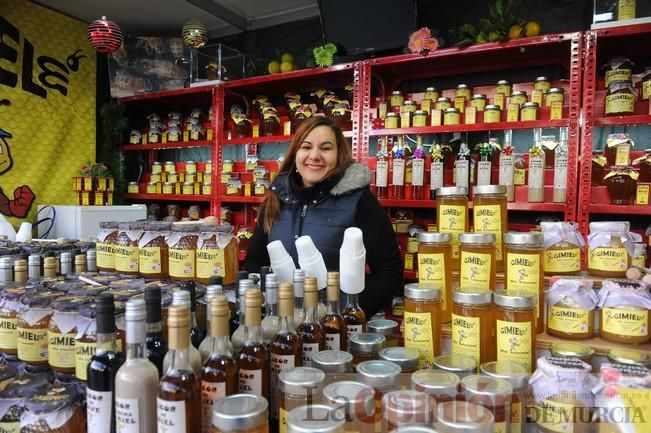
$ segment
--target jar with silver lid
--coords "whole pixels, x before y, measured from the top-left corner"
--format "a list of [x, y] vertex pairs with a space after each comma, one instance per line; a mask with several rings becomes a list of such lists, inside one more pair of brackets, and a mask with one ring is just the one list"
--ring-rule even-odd
[[458, 393], [458, 388], [460, 381], [459, 377], [454, 373], [429, 369], [423, 369], [415, 372], [411, 375], [411, 387], [412, 389], [424, 392], [434, 397], [438, 403], [445, 401], [455, 400]]
[[64, 276], [69, 274], [72, 273], [72, 256], [70, 252], [62, 252], [60, 258], [60, 274]]
[[288, 415], [286, 419], [286, 433], [344, 433], [345, 415], [343, 411], [327, 405], [319, 404], [318, 405], [302, 406], [292, 410]]
[[398, 342], [398, 336], [400, 332], [398, 323], [392, 320], [386, 319], [376, 319], [367, 322], [367, 332], [377, 334], [384, 335], [386, 339], [386, 347], [392, 347], [397, 346]]
[[504, 379], [481, 375], [470, 375], [465, 377], [461, 380], [460, 389], [465, 401], [480, 405], [490, 410], [494, 417], [495, 427], [495, 431], [511, 431], [511, 422], [510, 418], [511, 408], [511, 402], [513, 389], [510, 383]]
[[325, 383], [328, 384], [344, 379], [353, 373], [353, 356], [349, 353], [345, 351], [335, 350], [324, 350], [313, 355], [312, 362], [312, 367], [316, 368], [324, 372], [326, 375]]
[[492, 361], [481, 364], [479, 372], [488, 377], [505, 380], [511, 385], [513, 391], [511, 397], [510, 423], [512, 432], [518, 431], [525, 432], [526, 414], [526, 406], [528, 395], [529, 381], [528, 383], [529, 375], [527, 371], [522, 365], [508, 361]]
[[334, 407], [344, 410], [346, 419], [344, 430], [347, 432], [374, 432], [375, 416], [375, 399], [374, 401], [375, 390], [370, 386], [360, 382], [354, 381], [340, 381], [327, 385], [323, 390], [324, 403], [330, 404]]
[[416, 348], [394, 347], [387, 347], [379, 351], [379, 358], [382, 360], [389, 361], [399, 365], [401, 369], [400, 386], [401, 389], [410, 389], [410, 374], [416, 371], [419, 366], [419, 361], [420, 353]]
[[12, 282], [14, 278], [13, 277], [13, 257], [0, 257], [0, 282]]
[[452, 400], [439, 404], [436, 409], [437, 413], [436, 420], [434, 424], [437, 433], [494, 433], [494, 416], [489, 410], [482, 406], [463, 401]]
[[42, 259], [39, 254], [31, 254], [28, 258], [28, 280], [36, 280], [40, 279], [42, 275], [41, 268], [41, 263]]
[[400, 427], [417, 425], [426, 426], [433, 422], [433, 412], [436, 405], [436, 401], [424, 392], [412, 390], [400, 390], [390, 392], [384, 395], [382, 401], [382, 431], [392, 432]]
[[222, 398], [214, 402], [212, 416], [213, 433], [230, 433], [236, 431], [256, 431], [268, 431], [268, 401], [263, 397], [250, 394], [237, 394]]
[[[321, 403], [323, 384], [326, 376], [324, 372], [318, 369], [311, 367], [296, 367], [294, 368], [282, 370], [278, 376], [278, 389], [276, 394], [278, 411], [278, 415], [279, 425], [285, 425], [287, 414], [292, 410], [298, 407], [306, 405], [312, 405]], [[277, 414], [272, 414], [273, 418]]]
[[349, 337], [349, 350], [353, 357], [353, 367], [364, 361], [374, 360], [378, 358], [378, 352], [386, 346], [386, 339], [384, 335], [369, 333], [361, 333], [352, 333]]
[[470, 374], [475, 374], [478, 367], [477, 362], [474, 357], [465, 355], [440, 355], [434, 358], [433, 367], [436, 370], [440, 370], [456, 374], [458, 377], [462, 378]]

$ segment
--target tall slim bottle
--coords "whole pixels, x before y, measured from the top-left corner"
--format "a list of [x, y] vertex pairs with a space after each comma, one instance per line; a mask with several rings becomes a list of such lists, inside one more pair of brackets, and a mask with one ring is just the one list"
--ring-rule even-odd
[[346, 324], [339, 311], [339, 300], [340, 296], [339, 281], [339, 272], [328, 272], [327, 277], [327, 282], [328, 308], [327, 313], [321, 320], [321, 325], [325, 332], [325, 350], [338, 350], [347, 351], [347, 329]]
[[201, 421], [200, 378], [194, 371], [190, 361], [190, 311], [188, 305], [172, 305], [168, 311], [169, 347], [170, 365], [159, 384], [157, 403], [157, 432], [190, 433], [196, 433], [200, 431]]
[[261, 323], [264, 343], [268, 345], [276, 334], [280, 328], [280, 320], [278, 316], [278, 291], [279, 283], [278, 276], [273, 273], [268, 273], [266, 276], [266, 314]]
[[[204, 298], [206, 306], [206, 313], [207, 335], [201, 343], [199, 347], [202, 363], [204, 363], [210, 354], [212, 345], [212, 339], [210, 323], [211, 323], [210, 302], [215, 296], [223, 296], [223, 289], [221, 285], [211, 285], [206, 287], [206, 293], [204, 294]], [[228, 343], [229, 349], [233, 354], [233, 347], [229, 339]], [[229, 306], [229, 315], [227, 319], [227, 323], [230, 319], [230, 304]]]
[[234, 351], [239, 352], [243, 345], [245, 334], [245, 317], [246, 313], [245, 300], [245, 294], [248, 290], [256, 288], [253, 281], [249, 279], [241, 279], [238, 283], [238, 297], [239, 301], [238, 320], [239, 325], [231, 335], [231, 340]]
[[[178, 290], [174, 292], [173, 291], [172, 306], [180, 306], [188, 309], [188, 320], [190, 321], [191, 314], [190, 307], [190, 292], [183, 290]], [[191, 345], [188, 350], [191, 364], [196, 376], [199, 377], [202, 365], [201, 356], [197, 348]], [[169, 351], [165, 357], [163, 363], [163, 373], [167, 372], [171, 364], [171, 354]], [[187, 332], [191, 332], [189, 328]]]
[[388, 185], [389, 163], [387, 147], [387, 137], [378, 137], [378, 144], [379, 148], [376, 157], [376, 177], [375, 181], [376, 187], [376, 192], [378, 199], [384, 199], [388, 198]]
[[147, 358], [157, 367], [159, 377], [163, 376], [163, 362], [168, 350], [168, 345], [164, 335], [162, 316], [161, 297], [161, 291], [160, 287], [147, 287], [144, 294], [146, 309], [146, 337], [145, 342]]
[[320, 351], [325, 350], [325, 333], [321, 325], [316, 318], [317, 300], [317, 279], [314, 277], [306, 277], [304, 287], [305, 319], [296, 331], [301, 340], [303, 356], [303, 366], [312, 367], [312, 359], [313, 355]]
[[270, 355], [268, 350], [263, 341], [260, 312], [262, 300], [262, 296], [260, 291], [256, 289], [248, 289], [244, 296], [246, 312], [245, 317], [245, 332], [244, 343], [238, 356], [239, 380], [239, 392], [263, 396], [268, 402], [270, 398]]
[[106, 292], [99, 295], [96, 302], [96, 352], [91, 359], [87, 367], [87, 417], [88, 431], [95, 433], [112, 433], [116, 432], [115, 413], [115, 375], [124, 362], [124, 356], [117, 346], [116, 341], [116, 335], [114, 298], [112, 294]]
[[351, 333], [362, 332], [366, 332], [366, 316], [359, 304], [358, 294], [346, 294], [345, 300], [346, 302], [346, 306], [343, 311], [342, 315], [346, 324], [348, 338]]
[[[278, 292], [279, 304], [279, 308], [280, 328], [271, 341], [269, 348], [271, 355], [271, 381], [272, 389], [277, 389], [278, 377], [281, 371], [297, 367], [302, 365], [302, 347], [300, 339], [294, 330], [293, 322], [294, 312], [294, 290], [291, 283], [284, 282], [280, 284]], [[271, 414], [274, 419], [278, 419], [278, 403], [274, 395], [271, 402]]]
[[181, 290], [187, 291], [190, 295], [190, 307], [191, 311], [190, 322], [190, 336], [192, 345], [196, 348], [198, 348], [205, 335], [199, 328], [197, 320], [197, 310], [196, 287], [194, 281], [184, 281], [180, 283]]
[[304, 301], [304, 289], [305, 271], [301, 269], [295, 269], [293, 275], [294, 301], [294, 329], [297, 329], [303, 322], [305, 318]]
[[267, 312], [266, 285], [267, 280], [266, 276], [271, 273], [271, 267], [267, 266], [261, 266], [259, 272], [259, 279], [258, 286], [262, 294], [263, 298], [263, 302], [261, 308], [261, 316], [262, 318], [266, 317]]
[[234, 311], [229, 322], [229, 333], [232, 337], [233, 334], [240, 325], [241, 319], [242, 319], [238, 313], [238, 311], [242, 311], [241, 306], [242, 299], [239, 293], [239, 282], [244, 279], [248, 279], [248, 272], [244, 271], [238, 271], [236, 274], [236, 278], [234, 286], [237, 297], [235, 305], [230, 305], [232, 311]]
[[158, 368], [145, 357], [146, 327], [145, 323], [146, 309], [145, 301], [141, 299], [130, 299], [126, 304], [126, 339], [127, 359], [117, 372], [115, 382], [115, 399], [116, 429], [117, 433], [156, 433], [156, 399], [159, 377]]
[[404, 199], [404, 187], [406, 162], [404, 148], [404, 140], [403, 136], [399, 136], [392, 150], [392, 181], [391, 188], [393, 192], [393, 199], [400, 200]]
[[203, 365], [201, 376], [202, 433], [212, 433], [212, 408], [214, 403], [225, 396], [237, 393], [236, 373], [237, 369], [230, 346], [228, 321], [230, 316], [230, 311], [227, 299], [222, 295], [216, 295], [210, 301], [208, 312], [210, 316], [209, 325], [210, 353]]

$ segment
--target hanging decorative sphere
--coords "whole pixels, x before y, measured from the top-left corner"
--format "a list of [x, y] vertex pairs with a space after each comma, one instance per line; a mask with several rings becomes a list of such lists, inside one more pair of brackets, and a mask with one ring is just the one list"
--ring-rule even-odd
[[100, 19], [94, 21], [89, 25], [87, 35], [89, 43], [98, 51], [102, 53], [112, 53], [116, 51], [121, 47], [123, 40], [123, 35], [121, 30], [117, 24], [108, 20], [104, 16]]
[[191, 48], [198, 48], [202, 47], [207, 43], [208, 39], [208, 32], [206, 26], [198, 20], [194, 19], [184, 24], [182, 31], [182, 37], [185, 43]]

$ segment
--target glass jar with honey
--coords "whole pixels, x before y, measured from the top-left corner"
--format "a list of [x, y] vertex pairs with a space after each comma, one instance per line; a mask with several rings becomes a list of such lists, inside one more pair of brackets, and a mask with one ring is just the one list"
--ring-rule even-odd
[[458, 97], [462, 97], [467, 101], [471, 100], [472, 88], [466, 84], [460, 84], [456, 87], [455, 92], [455, 98]]
[[460, 266], [459, 259], [459, 234], [469, 231], [468, 202], [468, 192], [467, 188], [461, 187], [443, 187], [436, 190], [437, 210], [437, 224], [439, 233], [448, 233], [451, 235], [452, 253], [452, 270], [459, 270]]
[[48, 325], [53, 312], [51, 305], [55, 299], [63, 296], [65, 292], [48, 290], [28, 292], [23, 296], [21, 302], [24, 307], [18, 316], [16, 324], [17, 334], [17, 355], [20, 360], [31, 365], [48, 365]]
[[434, 358], [433, 369], [455, 374], [460, 378], [466, 377], [468, 375], [474, 374], [477, 372], [478, 364], [476, 358], [472, 356], [464, 355], [451, 354], [447, 355], [440, 355]]
[[434, 87], [426, 87], [423, 97], [424, 100], [427, 99], [433, 102], [437, 100], [439, 98], [439, 94], [438, 90]]
[[433, 421], [433, 412], [436, 405], [436, 401], [424, 392], [408, 389], [410, 390], [398, 390], [390, 392], [384, 395], [382, 401], [382, 422], [381, 431], [392, 432], [396, 431], [401, 427], [408, 427], [413, 428], [417, 426], [425, 426], [430, 425]]
[[533, 371], [535, 365], [536, 347], [536, 316], [537, 294], [527, 291], [514, 290], [506, 291], [501, 290], [494, 293], [493, 298], [495, 307], [496, 355], [497, 361], [511, 361], [523, 365], [529, 372]]
[[143, 233], [144, 224], [139, 222], [119, 223], [119, 231], [114, 248], [115, 266], [115, 271], [127, 275], [137, 275], [139, 267], [139, 249], [138, 251], [139, 240]]
[[196, 280], [207, 285], [211, 276], [222, 276], [224, 284], [232, 284], [235, 280], [235, 275], [237, 271], [238, 255], [238, 245], [237, 240], [232, 233], [232, 227], [228, 225], [220, 226], [202, 225], [197, 242], [196, 259]]
[[463, 233], [459, 235], [460, 247], [460, 262], [459, 287], [489, 290], [495, 290], [496, 268], [496, 235], [493, 233]]
[[474, 94], [471, 99], [471, 106], [476, 108], [477, 112], [483, 112], [487, 103], [487, 96], [484, 94]]
[[626, 276], [626, 271], [631, 265], [631, 257], [634, 251], [634, 242], [629, 232], [630, 224], [624, 221], [604, 221], [602, 222], [591, 222], [589, 225], [590, 233], [588, 237], [587, 265], [587, 269], [590, 275], [613, 278], [622, 278]]
[[441, 289], [441, 322], [446, 323], [450, 321], [451, 308], [452, 276], [452, 247], [451, 243], [452, 237], [451, 233], [421, 232], [418, 235], [418, 264], [419, 286], [425, 288], [429, 287]]
[[399, 90], [395, 90], [391, 92], [390, 101], [390, 107], [400, 107], [402, 106], [405, 99], [403, 93]]
[[436, 420], [434, 426], [437, 432], [442, 433], [472, 432], [475, 433], [496, 433], [494, 426], [494, 417], [491, 411], [482, 406], [469, 402], [458, 400], [454, 400], [441, 403], [437, 407], [437, 411]]
[[420, 352], [416, 349], [403, 347], [387, 347], [379, 351], [379, 358], [383, 360], [393, 362], [401, 367], [401, 373], [404, 375], [413, 373], [418, 369]]
[[51, 305], [54, 313], [50, 316], [48, 327], [48, 365], [55, 371], [59, 373], [70, 374], [74, 374], [75, 368], [75, 338], [77, 331], [78, 312], [80, 307], [85, 304], [90, 303], [90, 299], [83, 296], [60, 296]]
[[382, 398], [386, 393], [398, 389], [399, 385], [400, 367], [396, 364], [392, 362], [381, 360], [366, 361], [359, 364], [356, 369], [356, 380], [373, 388], [374, 392], [375, 413], [374, 415], [376, 432], [381, 424], [381, 406]]
[[494, 322], [492, 300], [492, 292], [487, 290], [458, 288], [452, 294], [453, 309], [451, 327], [452, 354], [472, 356], [479, 363], [495, 360], [495, 347], [493, 343], [494, 331]]
[[480, 372], [487, 377], [505, 380], [510, 384], [513, 390], [510, 401], [510, 414], [508, 414], [510, 421], [510, 429], [511, 433], [523, 433], [525, 429], [528, 389], [528, 381], [529, 375], [526, 369], [522, 365], [507, 361], [493, 361], [480, 364]]
[[604, 177], [603, 182], [606, 186], [608, 194], [613, 205], [632, 205], [634, 202], [637, 189], [637, 181], [639, 177], [639, 173], [632, 167], [611, 167], [609, 172]]
[[386, 347], [386, 339], [383, 335], [372, 333], [355, 332], [349, 335], [349, 350], [353, 357], [353, 369], [360, 363], [365, 361], [376, 360], [378, 359], [378, 353], [382, 348]]
[[158, 278], [160, 279], [167, 278], [169, 274], [168, 267], [168, 245], [166, 239], [171, 230], [172, 224], [167, 222], [160, 222], [152, 221], [147, 224], [146, 229], [139, 241], [139, 271], [140, 275], [146, 278]]
[[366, 326], [367, 332], [379, 334], [385, 336], [386, 340], [386, 347], [394, 347], [398, 346], [398, 340], [400, 333], [399, 325], [397, 321], [386, 319], [375, 319], [367, 322]]
[[609, 134], [607, 137], [603, 152], [607, 163], [602, 164], [602, 174], [605, 169], [606, 165], [610, 167], [615, 166], [621, 166], [625, 167], [629, 165], [630, 159], [630, 152], [635, 146], [635, 142], [629, 134], [625, 133], [619, 133], [615, 134]]
[[548, 91], [551, 87], [551, 81], [548, 77], [544, 76], [538, 76], [534, 81], [534, 90], [538, 90], [542, 92], [543, 94]]
[[21, 301], [23, 296], [27, 291], [26, 286], [20, 286], [16, 287], [7, 287], [0, 292], [0, 352], [6, 355], [13, 356], [17, 355], [17, 322], [19, 314], [26, 308]]
[[353, 371], [352, 363], [353, 361], [353, 356], [349, 353], [345, 351], [335, 350], [323, 350], [325, 351], [320, 351], [313, 355], [312, 362], [312, 366], [321, 370], [326, 374], [325, 384], [333, 383], [348, 378]]
[[374, 400], [375, 390], [370, 386], [360, 382], [346, 380], [332, 383], [326, 386], [323, 390], [323, 395], [324, 403], [330, 404], [334, 407], [343, 409], [345, 413], [345, 417], [344, 432], [375, 433], [375, 402]]
[[576, 223], [562, 222], [541, 222], [540, 224], [544, 238], [544, 250], [543, 269], [545, 275], [575, 275], [581, 271], [581, 256], [585, 243]]
[[454, 107], [449, 108], [445, 109], [443, 117], [443, 125], [459, 125], [461, 121], [461, 117], [460, 110]]
[[194, 280], [196, 273], [196, 254], [198, 238], [198, 225], [194, 224], [180, 224], [173, 226], [172, 232], [168, 238], [168, 258], [169, 274], [172, 279], [185, 281]]
[[592, 287], [591, 280], [561, 278], [555, 281], [546, 293], [547, 305], [547, 333], [565, 339], [584, 339], [593, 337], [595, 325], [595, 312], [598, 302], [598, 298]]
[[300, 406], [309, 405], [320, 404], [322, 400], [322, 391], [325, 378], [325, 373], [318, 369], [310, 367], [297, 367], [283, 370], [278, 374], [278, 388], [275, 396], [277, 399], [279, 426], [285, 426], [287, 415], [290, 411]]
[[484, 123], [497, 123], [501, 121], [501, 109], [499, 105], [493, 104], [489, 104], [484, 107]]
[[606, 116], [619, 116], [635, 114], [636, 95], [637, 96], [635, 89], [630, 81], [614, 81], [609, 84], [604, 103]]
[[399, 124], [400, 118], [398, 114], [399, 113], [389, 112], [386, 115], [385, 119], [385, 123], [384, 125], [385, 129], [394, 129], [399, 127], [400, 123]]
[[550, 344], [549, 350], [552, 357], [569, 358], [577, 358], [590, 365], [595, 351], [593, 348], [587, 345], [575, 342], [560, 341]]
[[441, 289], [433, 288], [422, 288], [415, 284], [407, 284], [404, 289], [404, 329], [403, 334], [405, 347], [414, 348], [420, 351], [420, 368], [426, 368], [432, 365], [435, 356], [439, 354], [440, 348], [441, 309], [440, 305]]
[[508, 229], [507, 200], [507, 187], [504, 185], [484, 185], [473, 187], [473, 224], [475, 233], [494, 233], [496, 237], [496, 268], [499, 273], [504, 269], [503, 245], [503, 236]]
[[507, 80], [499, 80], [496, 84], [495, 90], [495, 94], [500, 93], [506, 97], [510, 97], [512, 89], [512, 84]]
[[454, 373], [429, 369], [422, 369], [411, 374], [411, 387], [415, 390], [424, 392], [433, 397], [438, 403], [443, 402], [457, 399], [458, 388], [460, 381], [459, 377]]
[[494, 417], [494, 427], [496, 432], [511, 432], [511, 401], [513, 392], [513, 388], [509, 382], [503, 379], [495, 377], [480, 375], [470, 375], [461, 379], [460, 388], [460, 392], [464, 397], [465, 401], [482, 406], [490, 410]]
[[638, 366], [637, 367], [651, 368], [651, 354], [647, 351], [624, 348], [616, 348], [610, 350], [607, 355], [608, 361], [614, 364]]
[[564, 105], [564, 89], [559, 87], [554, 87], [546, 91], [545, 98], [545, 106], [550, 107], [554, 102]]
[[528, 101], [527, 93], [525, 91], [513, 91], [510, 97], [510, 104], [517, 104], [521, 106]]
[[113, 250], [119, 233], [119, 224], [116, 222], [99, 222], [100, 230], [97, 235], [98, 239], [96, 243], [96, 255], [97, 269], [100, 271], [111, 272], [115, 270], [115, 263]]
[[651, 306], [651, 294], [643, 283], [631, 280], [605, 280], [599, 292], [599, 305], [601, 309], [601, 327], [600, 334], [603, 339], [619, 343], [632, 344], [641, 344], [651, 340], [649, 313]]
[[452, 107], [452, 103], [449, 97], [440, 97], [436, 100], [435, 104], [435, 108], [442, 111], [443, 112], [447, 109]]
[[226, 433], [235, 432], [258, 433], [268, 433], [269, 429], [269, 413], [267, 400], [261, 396], [249, 394], [237, 394], [222, 398], [213, 403], [212, 421], [213, 433]]
[[634, 64], [631, 60], [625, 57], [613, 57], [604, 64], [602, 68], [605, 72], [604, 82], [605, 88], [609, 87], [611, 83], [619, 81], [631, 81], [632, 77], [632, 72]]

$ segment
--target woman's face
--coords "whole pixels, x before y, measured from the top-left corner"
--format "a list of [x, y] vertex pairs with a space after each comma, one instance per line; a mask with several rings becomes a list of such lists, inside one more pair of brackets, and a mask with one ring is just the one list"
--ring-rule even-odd
[[298, 148], [295, 158], [295, 164], [305, 187], [311, 187], [325, 179], [336, 169], [338, 152], [335, 135], [333, 131], [329, 126], [322, 125], [313, 129], [305, 138]]

